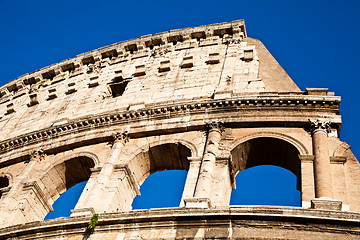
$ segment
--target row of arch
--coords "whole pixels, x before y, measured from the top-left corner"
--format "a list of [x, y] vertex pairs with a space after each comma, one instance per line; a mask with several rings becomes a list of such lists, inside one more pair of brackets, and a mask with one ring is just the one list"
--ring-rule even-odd
[[[274, 165], [286, 169], [295, 175], [297, 180], [297, 190], [301, 191], [301, 182], [300, 161], [298, 157], [299, 151], [287, 141], [281, 139], [269, 137], [261, 137], [248, 140], [238, 145], [231, 151], [233, 170], [235, 175], [242, 171], [258, 166], [267, 165]], [[189, 170], [189, 164], [188, 157], [192, 157], [192, 153], [197, 149], [187, 142], [183, 143], [176, 142], [174, 143], [166, 143], [159, 145], [150, 146], [147, 152], [141, 152], [137, 153], [131, 164], [138, 165], [147, 164], [146, 168], [149, 171], [145, 171], [138, 175], [138, 181], [141, 186], [147, 178], [152, 174], [159, 171], [170, 170]], [[96, 160], [92, 160], [91, 155], [87, 154], [87, 156], [77, 157], [64, 162], [63, 164], [67, 165], [66, 169], [83, 169], [82, 174], [77, 171], [76, 173], [72, 172], [65, 173], [65, 175], [76, 175], [78, 178], [68, 177], [66, 183], [67, 183], [66, 190], [80, 182], [86, 181], [90, 176], [90, 169], [96, 165]], [[77, 168], [71, 167], [74, 164], [80, 165]], [[175, 172], [166, 171], [171, 174], [180, 174]], [[185, 186], [180, 184], [179, 189]], [[166, 193], [164, 197], [170, 197]], [[167, 178], [170, 180], [173, 178]], [[134, 208], [140, 208], [136, 206]]]
[[[272, 165], [280, 167], [290, 171], [297, 177], [297, 189], [301, 191], [301, 164], [298, 155], [308, 153], [306, 149], [302, 144], [287, 136], [283, 135], [262, 136], [256, 135], [251, 135], [237, 141], [233, 144], [234, 148], [230, 151], [232, 159], [232, 173], [235, 177], [241, 171], [254, 167], [264, 165]], [[147, 151], [139, 151], [134, 154], [135, 156], [129, 165], [142, 166], [133, 169], [146, 169], [145, 171], [135, 172], [136, 180], [141, 186], [149, 175], [158, 171], [171, 170], [189, 170], [189, 163], [188, 158], [197, 155], [198, 151], [195, 145], [187, 141], [181, 140], [175, 140], [171, 143], [151, 144]], [[47, 182], [46, 178], [54, 171], [64, 181], [57, 186], [53, 186], [44, 184], [44, 188], [50, 188], [43, 192], [49, 192], [49, 202], [54, 202], [60, 196], [52, 195], [51, 188], [57, 188], [57, 191], [61, 194], [77, 184], [88, 180], [92, 174], [91, 169], [98, 166], [99, 160], [95, 154], [85, 152], [75, 155], [69, 155], [67, 160], [58, 163], [46, 170], [44, 174], [40, 177], [40, 181]], [[0, 189], [8, 187], [11, 183], [10, 179], [4, 175], [0, 179]]]

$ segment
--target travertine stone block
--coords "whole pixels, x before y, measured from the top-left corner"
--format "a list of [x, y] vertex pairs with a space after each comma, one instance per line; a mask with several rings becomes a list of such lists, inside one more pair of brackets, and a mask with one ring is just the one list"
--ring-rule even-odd
[[335, 210], [339, 211], [342, 210], [342, 202], [338, 200], [334, 200], [329, 198], [316, 198], [311, 200], [311, 208], [315, 209], [330, 210]]

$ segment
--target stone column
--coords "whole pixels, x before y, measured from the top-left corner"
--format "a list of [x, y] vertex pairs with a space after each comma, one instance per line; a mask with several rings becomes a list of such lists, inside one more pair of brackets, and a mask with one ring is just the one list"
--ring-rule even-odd
[[72, 212], [72, 216], [82, 215], [92, 213], [95, 211], [98, 212], [102, 212], [102, 210], [108, 208], [105, 206], [103, 206], [103, 202], [102, 197], [106, 194], [106, 189], [110, 181], [112, 173], [114, 172], [115, 166], [119, 161], [122, 150], [123, 147], [128, 140], [128, 136], [127, 132], [118, 133], [114, 134], [114, 140], [113, 145], [106, 161], [98, 174], [96, 181], [93, 185], [88, 194], [85, 201], [83, 201], [82, 206], [76, 205], [75, 209]]
[[328, 209], [337, 210], [341, 210], [341, 201], [332, 201], [333, 195], [332, 183], [331, 172], [331, 166], [329, 153], [328, 138], [328, 131], [330, 127], [330, 121], [309, 119], [310, 124], [312, 132], [313, 146], [314, 160], [313, 164], [314, 168], [315, 192], [315, 198], [311, 204], [313, 208]]
[[207, 125], [208, 135], [204, 153], [203, 158], [201, 164], [199, 175], [196, 185], [193, 199], [185, 199], [185, 205], [192, 207], [211, 207], [211, 201], [210, 203], [212, 184], [213, 178], [217, 153], [219, 145], [221, 138], [221, 134], [224, 129], [222, 123], [218, 123], [213, 122], [213, 123]]
[[331, 198], [333, 197], [330, 160], [328, 142], [328, 136], [327, 131], [330, 126], [330, 122], [328, 121], [315, 120], [309, 119], [312, 128], [313, 148], [314, 156], [315, 154], [314, 161], [314, 167], [315, 189], [315, 197], [317, 198], [326, 197]]

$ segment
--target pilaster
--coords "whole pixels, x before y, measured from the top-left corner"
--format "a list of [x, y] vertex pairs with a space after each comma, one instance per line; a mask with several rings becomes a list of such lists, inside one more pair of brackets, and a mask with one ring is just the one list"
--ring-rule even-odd
[[196, 184], [198, 177], [201, 164], [201, 157], [188, 157], [188, 161], [190, 162], [186, 180], [183, 192], [182, 197], [180, 204], [180, 208], [181, 207], [185, 206], [185, 199], [188, 199], [193, 197], [194, 195]]
[[46, 156], [42, 150], [31, 152], [29, 160], [25, 162], [26, 166], [24, 170], [21, 175], [17, 178], [15, 180], [8, 192], [4, 195], [4, 199], [1, 206], [0, 213], [1, 218], [0, 221], [4, 226], [18, 224], [28, 221], [42, 220], [49, 211], [52, 211], [52, 207], [46, 200], [42, 191], [36, 182], [37, 181], [29, 182], [30, 174], [33, 170], [39, 161], [43, 161]]
[[140, 188], [128, 165], [129, 164], [116, 164], [108, 186], [108, 190], [104, 195], [102, 203], [104, 212], [111, 212], [128, 211], [132, 210], [132, 202], [135, 197], [140, 195]]
[[212, 206], [228, 206], [230, 202], [231, 193], [235, 186], [235, 177], [231, 174], [232, 162], [230, 152], [229, 155], [223, 156], [216, 156], [216, 162], [213, 175], [212, 189], [211, 191], [212, 193], [210, 197], [211, 202]]
[[115, 133], [113, 136], [114, 139], [112, 147], [106, 161], [101, 169], [99, 173], [96, 173], [97, 176], [91, 176], [90, 179], [85, 187], [87, 191], [83, 191], [79, 201], [75, 208], [72, 212], [72, 216], [86, 214], [90, 214], [93, 210], [89, 211], [84, 211], [84, 209], [94, 209], [95, 212], [107, 212], [108, 207], [107, 204], [104, 204], [104, 197], [107, 193], [109, 184], [111, 184], [111, 180], [115, 169], [115, 165], [118, 163], [124, 144], [129, 140], [128, 133], [125, 131], [120, 133]]
[[211, 207], [211, 203], [212, 189], [214, 174], [216, 162], [216, 156], [218, 153], [219, 144], [221, 139], [221, 135], [224, 130], [223, 124], [219, 122], [214, 122], [206, 125], [207, 131], [207, 139], [203, 156], [201, 163], [199, 174], [196, 185], [193, 198], [191, 199], [184, 199], [186, 207], [198, 207], [207, 208]]

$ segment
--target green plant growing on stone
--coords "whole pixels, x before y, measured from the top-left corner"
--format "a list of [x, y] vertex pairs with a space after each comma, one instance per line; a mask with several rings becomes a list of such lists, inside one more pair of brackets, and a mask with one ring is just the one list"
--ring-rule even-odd
[[86, 228], [90, 229], [94, 229], [94, 228], [98, 222], [98, 214], [93, 214], [88, 224], [88, 227]]

